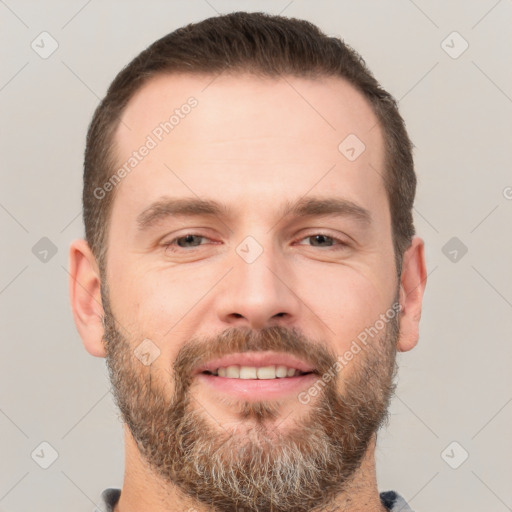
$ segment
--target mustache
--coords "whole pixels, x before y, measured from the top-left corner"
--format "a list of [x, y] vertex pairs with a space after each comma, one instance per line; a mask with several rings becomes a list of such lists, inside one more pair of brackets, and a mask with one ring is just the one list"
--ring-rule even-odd
[[299, 358], [313, 367], [321, 374], [325, 373], [335, 364], [337, 356], [329, 346], [321, 341], [312, 341], [296, 328], [289, 329], [282, 326], [270, 326], [257, 331], [244, 327], [230, 328], [213, 337], [198, 337], [190, 339], [178, 352], [173, 365], [173, 371], [176, 377], [183, 385], [190, 383], [194, 369], [215, 358], [219, 358], [232, 353], [255, 352], [271, 351], [288, 353]]

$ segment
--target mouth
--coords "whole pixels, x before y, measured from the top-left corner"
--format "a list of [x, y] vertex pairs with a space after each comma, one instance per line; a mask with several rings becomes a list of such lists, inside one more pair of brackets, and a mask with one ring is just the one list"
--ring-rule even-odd
[[212, 360], [196, 369], [195, 374], [199, 381], [220, 393], [230, 395], [247, 400], [260, 400], [281, 398], [288, 394], [297, 393], [318, 377], [319, 373], [316, 369], [304, 361], [288, 354], [271, 353], [267, 352], [251, 353], [243, 353], [231, 354], [219, 359]]
[[282, 365], [275, 366], [275, 365], [257, 367], [255, 366], [247, 366], [231, 365], [226, 367], [220, 367], [213, 371], [207, 370], [203, 371], [202, 374], [238, 379], [251, 379], [268, 380], [280, 378], [286, 378], [309, 374], [314, 372], [303, 372], [295, 368]]

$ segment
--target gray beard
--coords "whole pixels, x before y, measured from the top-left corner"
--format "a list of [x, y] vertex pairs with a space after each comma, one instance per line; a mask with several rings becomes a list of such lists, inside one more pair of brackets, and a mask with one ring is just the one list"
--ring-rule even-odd
[[321, 388], [320, 394], [308, 405], [310, 412], [293, 421], [289, 428], [279, 429], [280, 405], [273, 401], [246, 402], [241, 400], [234, 406], [240, 419], [246, 420], [238, 431], [225, 429], [209, 416], [193, 398], [194, 382], [190, 370], [213, 356], [239, 351], [275, 350], [293, 353], [315, 364], [321, 376], [335, 365], [336, 355], [323, 344], [313, 343], [296, 331], [279, 327], [269, 327], [257, 332], [246, 329], [230, 329], [211, 339], [191, 340], [181, 348], [174, 364], [174, 393], [170, 401], [158, 385], [160, 378], [168, 372], [152, 366], [145, 367], [134, 357], [132, 344], [118, 332], [106, 292], [103, 297], [107, 362], [116, 402], [143, 458], [163, 481], [178, 488], [185, 495], [217, 512], [294, 512], [323, 511], [344, 491], [359, 467], [374, 435], [387, 418], [388, 405], [395, 388], [393, 381], [396, 371], [396, 344], [399, 334], [398, 314], [384, 328], [351, 362], [350, 377], [342, 380], [345, 368]]

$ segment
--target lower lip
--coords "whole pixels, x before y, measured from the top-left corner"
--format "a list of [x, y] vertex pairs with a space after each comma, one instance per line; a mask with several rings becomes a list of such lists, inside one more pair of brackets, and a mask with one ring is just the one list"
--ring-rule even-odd
[[288, 395], [297, 394], [312, 384], [319, 377], [313, 373], [299, 376], [278, 378], [274, 379], [244, 379], [228, 378], [201, 373], [196, 376], [200, 382], [209, 386], [221, 393], [231, 395], [240, 399], [253, 400], [262, 400], [283, 398]]

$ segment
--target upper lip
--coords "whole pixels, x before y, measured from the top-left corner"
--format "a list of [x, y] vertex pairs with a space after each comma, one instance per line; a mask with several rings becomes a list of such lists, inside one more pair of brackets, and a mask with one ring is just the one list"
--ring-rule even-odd
[[272, 352], [246, 352], [242, 353], [235, 353], [229, 354], [220, 358], [213, 359], [197, 367], [194, 374], [197, 374], [206, 371], [213, 372], [221, 367], [226, 367], [235, 365], [252, 367], [273, 366], [285, 366], [289, 368], [294, 368], [303, 372], [314, 372], [315, 368], [308, 363], [291, 354]]

